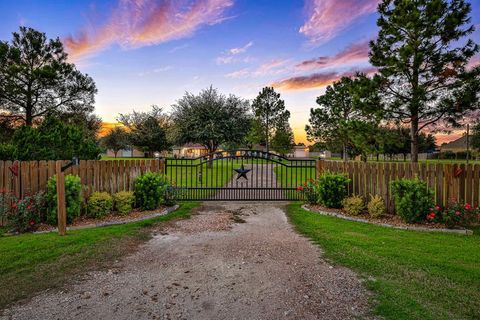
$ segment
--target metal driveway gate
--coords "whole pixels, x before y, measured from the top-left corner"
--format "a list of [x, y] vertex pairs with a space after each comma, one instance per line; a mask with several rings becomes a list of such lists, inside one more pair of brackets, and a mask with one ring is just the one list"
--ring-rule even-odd
[[175, 187], [176, 196], [180, 200], [209, 200], [213, 201], [224, 200], [252, 201], [257, 200], [299, 200], [298, 187], [310, 179], [314, 179], [316, 174], [315, 169], [316, 160], [312, 159], [290, 159], [271, 153], [253, 150], [236, 150], [232, 151], [221, 151], [196, 158], [165, 158], [165, 173], [171, 180]]

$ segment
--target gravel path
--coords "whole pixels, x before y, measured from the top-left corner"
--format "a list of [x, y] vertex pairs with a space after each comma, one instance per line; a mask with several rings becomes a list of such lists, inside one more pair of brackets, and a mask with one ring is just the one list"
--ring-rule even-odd
[[3, 319], [218, 319], [350, 319], [364, 317], [368, 312], [368, 294], [355, 274], [347, 269], [330, 265], [321, 259], [321, 253], [318, 248], [292, 230], [283, 211], [285, 204], [259, 203], [207, 203], [198, 208], [190, 220], [177, 221], [157, 230], [155, 237], [134, 254], [113, 265], [111, 270], [90, 273], [62, 292], [44, 292], [27, 303], [5, 311]]

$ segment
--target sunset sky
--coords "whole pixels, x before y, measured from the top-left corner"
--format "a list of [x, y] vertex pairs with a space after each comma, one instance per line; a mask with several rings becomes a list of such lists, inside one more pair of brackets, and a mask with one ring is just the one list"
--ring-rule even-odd
[[[13, 1], [0, 1], [0, 40], [11, 40], [11, 32], [18, 30], [19, 25], [29, 26], [47, 33], [48, 37], [60, 37], [64, 42], [71, 61], [83, 72], [93, 76], [99, 91], [96, 100], [96, 112], [106, 122], [114, 122], [119, 113], [127, 113], [133, 110], [147, 110], [153, 104], [163, 107], [168, 113], [171, 105], [187, 91], [195, 93], [211, 84], [225, 94], [232, 93], [252, 100], [264, 85], [274, 85], [281, 94], [292, 115], [291, 122], [297, 142], [305, 140], [304, 126], [307, 122], [310, 108], [315, 106], [315, 98], [323, 93], [325, 86], [343, 75], [358, 71], [373, 71], [368, 62], [368, 41], [376, 36], [376, 8], [378, 0], [162, 0], [155, 1], [141, 0], [79, 0], [73, 1], [17, 0]], [[480, 1], [472, 0], [472, 22], [480, 29]], [[480, 30], [471, 36], [476, 42], [480, 42]], [[439, 137], [440, 143], [446, 137]]]

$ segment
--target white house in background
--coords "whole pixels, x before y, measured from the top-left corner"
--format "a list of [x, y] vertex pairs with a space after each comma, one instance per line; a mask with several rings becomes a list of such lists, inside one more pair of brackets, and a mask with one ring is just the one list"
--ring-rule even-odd
[[[117, 156], [119, 158], [139, 158], [144, 157], [146, 156], [144, 152], [141, 151], [134, 148], [127, 148], [129, 149], [120, 150], [118, 151]], [[106, 156], [111, 157], [115, 157], [115, 154], [113, 150], [109, 149], [108, 149], [106, 153]]]
[[309, 158], [309, 147], [300, 145], [295, 145], [297, 146], [294, 146], [291, 152], [291, 156], [295, 158]]
[[195, 143], [188, 143], [182, 146], [175, 146], [172, 148], [173, 154], [174, 157], [178, 157], [193, 158], [199, 157], [208, 154], [208, 151], [203, 145]]

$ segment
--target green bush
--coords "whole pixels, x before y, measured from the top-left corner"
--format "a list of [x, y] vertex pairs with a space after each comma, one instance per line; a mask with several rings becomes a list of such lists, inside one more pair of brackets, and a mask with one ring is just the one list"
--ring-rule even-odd
[[89, 197], [87, 205], [87, 210], [88, 216], [95, 218], [101, 218], [107, 215], [113, 208], [113, 199], [111, 195], [106, 192], [95, 192]]
[[[67, 223], [72, 223], [75, 218], [79, 217], [81, 212], [82, 196], [82, 189], [81, 180], [79, 176], [73, 175], [66, 175], [65, 178], [65, 191], [66, 205]], [[56, 176], [51, 176], [48, 181], [48, 188], [47, 196], [48, 202], [47, 219], [47, 223], [54, 225], [57, 224], [57, 201], [56, 180]]]
[[135, 200], [135, 197], [133, 192], [127, 191], [120, 191], [122, 192], [115, 193], [113, 196], [114, 204], [114, 208], [121, 214], [127, 214], [132, 211]]
[[364, 211], [365, 207], [364, 201], [362, 197], [355, 195], [353, 195], [353, 196], [345, 198], [342, 202], [344, 209], [347, 214], [354, 215], [358, 215]]
[[147, 172], [135, 180], [135, 200], [137, 205], [143, 210], [152, 210], [157, 209], [161, 204], [170, 205], [173, 200], [171, 196], [173, 194], [171, 185], [168, 179], [165, 175], [159, 173]]
[[0, 160], [10, 160], [14, 159], [14, 157], [13, 155], [15, 150], [14, 147], [10, 144], [0, 144]]
[[426, 214], [433, 205], [433, 191], [428, 187], [426, 183], [417, 179], [411, 180], [407, 179], [404, 179], [391, 182], [391, 188], [394, 199], [396, 212], [405, 222], [412, 223], [420, 221], [424, 219]]
[[300, 194], [300, 199], [302, 199], [305, 203], [310, 204], [317, 204], [318, 202], [318, 196], [317, 187], [318, 183], [316, 180], [310, 179], [310, 180], [303, 184], [304, 185], [299, 185], [296, 190], [296, 192]]
[[348, 184], [350, 181], [345, 175], [336, 173], [326, 172], [319, 177], [318, 182], [318, 195], [319, 203], [326, 207], [333, 208], [341, 208], [343, 199], [346, 197]]
[[368, 204], [367, 206], [368, 212], [371, 217], [376, 218], [380, 217], [385, 213], [386, 209], [385, 203], [382, 197], [378, 195], [371, 195], [371, 199]]

